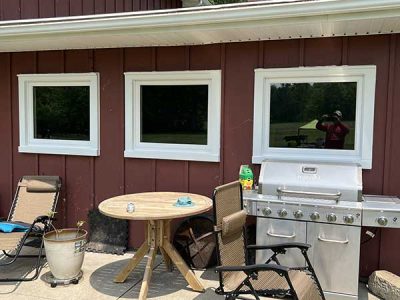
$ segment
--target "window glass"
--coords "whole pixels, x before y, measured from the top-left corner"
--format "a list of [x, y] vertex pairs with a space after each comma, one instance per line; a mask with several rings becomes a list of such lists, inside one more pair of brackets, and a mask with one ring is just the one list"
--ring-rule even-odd
[[72, 140], [90, 141], [90, 109], [89, 86], [34, 86], [33, 91], [34, 119], [34, 138], [41, 139]]
[[354, 150], [355, 133], [356, 98], [357, 82], [315, 82], [313, 83], [279, 83], [271, 84], [270, 123], [270, 135], [269, 146], [283, 148], [310, 148], [333, 149], [341, 149]]
[[141, 85], [141, 142], [156, 143], [183, 144], [190, 144], [207, 145], [208, 99], [208, 85]]

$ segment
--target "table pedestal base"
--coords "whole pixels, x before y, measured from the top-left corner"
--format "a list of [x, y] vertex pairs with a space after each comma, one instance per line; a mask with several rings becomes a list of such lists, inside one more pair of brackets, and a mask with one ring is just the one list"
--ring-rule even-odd
[[146, 238], [144, 242], [129, 262], [114, 279], [114, 282], [120, 283], [125, 281], [128, 276], [132, 272], [147, 253], [148, 253], [148, 258], [142, 283], [139, 296], [139, 299], [146, 299], [153, 270], [154, 262], [157, 251], [159, 249], [163, 257], [166, 266], [169, 271], [172, 271], [172, 263], [176, 265], [176, 266], [193, 290], [200, 292], [204, 292], [204, 287], [187, 265], [174, 247], [170, 242], [170, 220], [151, 220], [147, 222]]

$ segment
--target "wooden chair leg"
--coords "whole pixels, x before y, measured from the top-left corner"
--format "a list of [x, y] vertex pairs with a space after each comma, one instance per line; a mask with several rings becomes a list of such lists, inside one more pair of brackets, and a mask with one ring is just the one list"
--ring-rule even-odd
[[193, 290], [200, 292], [204, 292], [205, 291], [204, 287], [194, 274], [188, 267], [185, 262], [176, 250], [171, 244], [170, 242], [164, 241], [164, 243], [162, 247], [171, 259], [181, 273], [184, 277]]

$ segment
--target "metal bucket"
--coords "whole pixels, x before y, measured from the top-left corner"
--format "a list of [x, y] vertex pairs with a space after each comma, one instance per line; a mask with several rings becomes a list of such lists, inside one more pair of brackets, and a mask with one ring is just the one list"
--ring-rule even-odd
[[46, 254], [46, 256], [51, 272], [56, 279], [69, 280], [77, 277], [81, 269], [83, 263], [87, 233], [87, 231], [83, 229], [78, 230], [76, 229], [64, 229], [60, 230], [48, 232], [44, 236], [44, 243]]

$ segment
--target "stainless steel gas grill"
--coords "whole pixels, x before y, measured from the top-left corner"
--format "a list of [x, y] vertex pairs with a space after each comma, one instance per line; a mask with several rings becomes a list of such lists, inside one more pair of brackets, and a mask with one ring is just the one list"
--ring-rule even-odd
[[363, 212], [362, 225], [364, 226], [377, 227], [400, 228], [400, 200], [398, 197], [386, 196], [368, 195], [364, 195], [363, 200]]
[[[355, 164], [342, 164], [277, 161], [266, 161], [262, 163], [259, 181], [258, 191], [244, 192], [244, 198], [248, 213], [257, 217], [257, 244], [269, 244], [285, 242], [302, 242], [311, 244], [310, 257], [327, 299], [357, 299], [358, 290], [359, 255], [362, 218], [362, 172], [361, 167]], [[301, 255], [292, 249], [291, 255], [286, 255], [280, 263], [290, 266], [304, 266], [304, 261]], [[256, 255], [256, 263], [263, 263], [269, 255], [268, 251], [262, 251]]]

